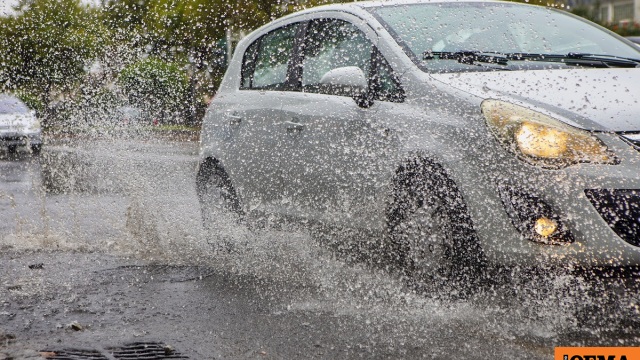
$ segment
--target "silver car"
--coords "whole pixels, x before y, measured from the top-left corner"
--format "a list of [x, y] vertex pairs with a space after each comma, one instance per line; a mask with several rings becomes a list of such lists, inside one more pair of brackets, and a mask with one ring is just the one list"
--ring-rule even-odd
[[629, 41], [633, 42], [636, 46], [640, 47], [640, 36], [628, 36], [630, 37], [626, 37]]
[[6, 146], [11, 154], [16, 151], [18, 146], [28, 146], [33, 153], [39, 153], [42, 145], [41, 129], [39, 120], [36, 117], [35, 112], [31, 110], [18, 98], [9, 94], [0, 94], [0, 146]]
[[209, 107], [203, 124], [197, 186], [205, 222], [215, 221], [222, 211], [250, 219], [268, 216], [295, 221], [309, 226], [345, 230], [364, 243], [373, 244], [415, 280], [462, 279], [488, 264], [507, 266], [535, 266], [542, 263], [578, 267], [629, 268], [640, 264], [640, 102], [640, 51], [621, 37], [562, 10], [522, 4], [491, 1], [411, 1], [363, 2], [314, 8], [279, 19], [253, 32], [239, 43], [216, 96]]

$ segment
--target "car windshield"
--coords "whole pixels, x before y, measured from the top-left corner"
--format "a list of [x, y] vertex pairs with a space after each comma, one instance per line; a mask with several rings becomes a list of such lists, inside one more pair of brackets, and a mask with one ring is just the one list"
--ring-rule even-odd
[[25, 114], [29, 112], [28, 107], [17, 98], [12, 96], [0, 95], [0, 114]]
[[408, 4], [376, 7], [370, 9], [403, 47], [409, 56], [425, 71], [468, 71], [472, 68], [481, 69], [468, 63], [462, 64], [450, 60], [460, 58], [451, 55], [446, 61], [430, 61], [429, 56], [425, 61], [425, 54], [436, 53], [479, 52], [506, 54], [552, 54], [556, 55], [593, 54], [635, 59], [640, 59], [640, 51], [602, 29], [559, 10], [536, 6], [504, 3], [457, 2], [453, 3]]

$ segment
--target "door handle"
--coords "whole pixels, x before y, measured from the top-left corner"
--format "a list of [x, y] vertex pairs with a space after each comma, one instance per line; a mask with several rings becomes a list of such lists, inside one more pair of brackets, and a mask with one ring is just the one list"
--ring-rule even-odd
[[295, 134], [300, 132], [304, 129], [304, 125], [299, 123], [288, 121], [286, 123], [285, 121], [286, 129], [288, 134]]
[[386, 138], [390, 136], [392, 134], [392, 130], [388, 128], [382, 128], [378, 130], [381, 136]]
[[234, 126], [239, 126], [242, 121], [242, 117], [235, 115], [227, 115], [229, 123], [229, 125]]

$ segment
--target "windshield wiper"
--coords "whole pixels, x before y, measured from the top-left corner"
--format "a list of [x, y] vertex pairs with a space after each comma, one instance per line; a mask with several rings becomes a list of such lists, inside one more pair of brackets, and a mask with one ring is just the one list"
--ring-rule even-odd
[[472, 65], [477, 62], [484, 63], [488, 63], [502, 65], [507, 65], [509, 59], [503, 54], [499, 53], [475, 51], [461, 50], [453, 52], [433, 51], [427, 51], [423, 53], [423, 60], [442, 59], [452, 59], [464, 64]]
[[520, 53], [511, 53], [489, 52], [461, 50], [453, 52], [442, 52], [426, 51], [423, 55], [423, 60], [442, 59], [451, 59], [456, 60], [461, 63], [472, 65], [476, 62], [493, 63], [500, 65], [507, 65], [510, 60], [517, 61], [561, 62], [570, 65], [607, 68], [612, 67], [620, 67], [631, 68], [640, 67], [640, 59], [627, 58], [610, 55], [592, 54], [584, 53], [550, 54]]
[[605, 68], [614, 67], [618, 67], [631, 68], [640, 67], [640, 59], [634, 59], [611, 55], [592, 54], [580, 53], [556, 54], [507, 53], [503, 53], [490, 51], [477, 51], [462, 50], [458, 51], [425, 51], [423, 60], [444, 59], [457, 60], [459, 63], [471, 65], [477, 62], [507, 65], [511, 60], [516, 61], [526, 61], [559, 62], [569, 65], [595, 67]]
[[610, 55], [579, 53], [569, 53], [565, 55], [561, 54], [543, 54], [521, 53], [513, 53], [504, 55], [511, 60], [539, 61], [548, 62], [562, 62], [571, 65], [598, 67], [627, 67], [632, 68], [640, 66], [640, 59], [627, 58]]

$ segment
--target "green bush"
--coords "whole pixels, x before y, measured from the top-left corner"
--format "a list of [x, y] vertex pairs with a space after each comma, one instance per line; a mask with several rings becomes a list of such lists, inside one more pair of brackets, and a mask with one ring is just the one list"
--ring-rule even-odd
[[130, 103], [145, 110], [161, 119], [165, 119], [168, 114], [182, 113], [188, 101], [189, 82], [185, 71], [174, 64], [165, 62], [155, 58], [148, 58], [130, 65], [123, 69], [118, 77], [118, 83], [122, 88]]
[[44, 105], [41, 100], [39, 96], [33, 94], [25, 91], [17, 91], [15, 94], [18, 98], [26, 104], [30, 109], [35, 110], [39, 117], [43, 113]]

